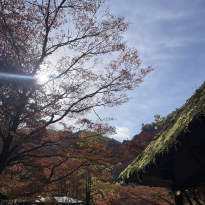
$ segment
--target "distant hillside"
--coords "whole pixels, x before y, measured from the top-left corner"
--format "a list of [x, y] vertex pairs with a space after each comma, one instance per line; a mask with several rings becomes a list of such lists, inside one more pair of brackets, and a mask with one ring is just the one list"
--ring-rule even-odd
[[[114, 139], [110, 138], [109, 138], [107, 146], [107, 148], [114, 147], [119, 147], [123, 144], [122, 143]], [[85, 130], [81, 130], [72, 134], [75, 139], [76, 137], [79, 138], [80, 134], [83, 132], [85, 132]], [[102, 135], [101, 134], [98, 138], [102, 140], [103, 143], [104, 140], [103, 139], [107, 138], [108, 140], [108, 137]], [[53, 132], [54, 134], [58, 132], [56, 130], [48, 129], [48, 133]], [[76, 140], [73, 140], [73, 142], [76, 142]]]

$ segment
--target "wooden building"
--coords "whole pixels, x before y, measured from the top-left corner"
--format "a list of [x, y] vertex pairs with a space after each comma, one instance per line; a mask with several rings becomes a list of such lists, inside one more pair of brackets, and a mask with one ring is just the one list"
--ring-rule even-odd
[[176, 204], [183, 204], [183, 194], [187, 197], [185, 190], [194, 188], [199, 190], [205, 188], [205, 81], [200, 87], [186, 102], [176, 113], [173, 118], [169, 121], [157, 136], [155, 136], [149, 145], [141, 154], [137, 156], [135, 160], [119, 175], [118, 180], [126, 182], [126, 183], [131, 182], [139, 183], [141, 185], [156, 187], [162, 187], [171, 188], [175, 193], [175, 198]]

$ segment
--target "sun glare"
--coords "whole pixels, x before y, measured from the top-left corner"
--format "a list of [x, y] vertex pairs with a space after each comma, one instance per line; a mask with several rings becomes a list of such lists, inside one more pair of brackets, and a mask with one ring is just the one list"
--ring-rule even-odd
[[43, 75], [39, 77], [38, 76], [38, 80], [40, 83], [44, 83], [48, 81], [49, 80], [48, 76], [44, 75]]

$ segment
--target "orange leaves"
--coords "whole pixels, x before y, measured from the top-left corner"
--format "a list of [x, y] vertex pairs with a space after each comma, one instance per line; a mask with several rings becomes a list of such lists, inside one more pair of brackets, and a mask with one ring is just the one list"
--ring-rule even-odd
[[[82, 126], [80, 127], [85, 129], [83, 130], [88, 130], [97, 131], [99, 135], [100, 134], [107, 134], [111, 135], [115, 133], [115, 128], [113, 126], [109, 126], [108, 123], [95, 123], [90, 120], [83, 118], [84, 119], [79, 118], [77, 122], [76, 123], [76, 124]], [[114, 120], [114, 118], [107, 118], [105, 119], [101, 119], [104, 121]]]
[[82, 119], [81, 122], [83, 123], [90, 124], [91, 122], [87, 119]]
[[125, 73], [125, 70], [123, 68], [120, 72], [121, 74]]
[[132, 88], [129, 84], [127, 87], [128, 90], [132, 90]]

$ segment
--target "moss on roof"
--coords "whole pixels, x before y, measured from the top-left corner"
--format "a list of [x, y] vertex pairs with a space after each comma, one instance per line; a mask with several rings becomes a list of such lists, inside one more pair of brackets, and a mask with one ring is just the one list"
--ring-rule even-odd
[[157, 136], [155, 136], [146, 149], [136, 157], [134, 161], [123, 171], [119, 174], [118, 180], [123, 181], [129, 181], [130, 177], [137, 174], [139, 180], [140, 182], [139, 172], [145, 173], [147, 168], [154, 163], [156, 166], [155, 160], [156, 156], [162, 156], [166, 151], [168, 154], [172, 147], [176, 148], [176, 144], [180, 143], [177, 139], [180, 134], [184, 133], [189, 132], [190, 126], [190, 121], [199, 121], [201, 115], [205, 116], [205, 81], [200, 87], [186, 102], [176, 113], [170, 121], [166, 125]]

